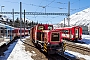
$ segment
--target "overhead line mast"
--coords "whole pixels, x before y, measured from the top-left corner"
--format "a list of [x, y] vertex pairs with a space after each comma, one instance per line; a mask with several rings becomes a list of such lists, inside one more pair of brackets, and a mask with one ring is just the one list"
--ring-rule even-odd
[[20, 2], [20, 41], [22, 37], [21, 35], [22, 33], [21, 29], [22, 27], [22, 2]]
[[[68, 13], [42, 13], [42, 12], [25, 12], [25, 15], [62, 15], [62, 16], [67, 16], [68, 17], [68, 26], [70, 26], [70, 18], [69, 17], [70, 17], [70, 1], [68, 2]], [[21, 15], [21, 14], [24, 14], [24, 12], [0, 12], [0, 14], [20, 14]], [[21, 2], [20, 2], [20, 5], [21, 5]], [[21, 7], [20, 9], [22, 9]], [[21, 11], [21, 10], [20, 11]], [[21, 17], [21, 16], [20, 17]], [[20, 19], [21, 19], [21, 18]]]
[[68, 28], [70, 25], [70, 0], [68, 3]]

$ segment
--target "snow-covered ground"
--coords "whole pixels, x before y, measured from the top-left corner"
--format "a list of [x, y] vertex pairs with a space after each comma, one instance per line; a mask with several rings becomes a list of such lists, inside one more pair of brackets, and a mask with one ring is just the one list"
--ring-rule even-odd
[[[86, 55], [83, 55], [77, 52], [76, 52], [65, 50], [65, 52], [67, 52], [76, 56], [80, 58], [83, 58], [87, 60], [90, 60], [90, 56]], [[69, 55], [68, 53], [67, 55]], [[71, 56], [72, 56], [72, 55], [71, 54]]]
[[[76, 43], [76, 44], [88, 47], [89, 49], [90, 47], [90, 35], [82, 35], [82, 40], [80, 40], [86, 43], [84, 44]], [[65, 50], [65, 52], [67, 52], [76, 56], [80, 58], [80, 57], [86, 59], [86, 60], [90, 60], [90, 56], [86, 55], [83, 55], [77, 52], [69, 51], [70, 50]]]
[[[13, 50], [7, 59], [8, 60], [33, 60], [31, 57], [33, 54], [28, 51], [25, 51], [25, 47], [21, 41], [19, 40], [21, 39], [19, 39]], [[79, 53], [67, 50], [65, 52], [70, 54], [66, 54], [68, 55], [73, 54], [70, 56], [74, 55], [72, 56], [82, 57], [80, 58], [85, 58], [86, 60], [90, 60], [90, 56], [86, 55], [83, 55]], [[81, 40], [85, 42], [86, 43], [81, 45], [86, 46], [90, 48], [89, 45], [90, 47], [90, 35], [83, 35], [82, 37], [84, 38]], [[21, 40], [24, 40], [29, 37], [25, 37], [27, 38]], [[78, 42], [77, 44], [79, 44]]]
[[86, 44], [82, 44], [76, 43], [76, 44], [88, 47], [89, 49], [90, 47], [90, 35], [82, 35], [82, 40], [80, 41], [82, 41]]
[[[25, 45], [24, 47], [23, 42], [19, 41], [21, 40], [19, 39], [15, 47], [10, 55], [7, 60], [33, 60], [31, 57], [32, 55], [33, 54], [28, 51], [26, 53], [25, 49]], [[24, 40], [26, 39], [21, 39]], [[27, 37], [26, 36], [26, 38], [27, 38]]]

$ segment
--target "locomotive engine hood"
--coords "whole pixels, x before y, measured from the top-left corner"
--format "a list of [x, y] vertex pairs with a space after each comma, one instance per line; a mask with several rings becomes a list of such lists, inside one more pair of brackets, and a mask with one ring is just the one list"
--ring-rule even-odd
[[47, 38], [47, 43], [50, 44], [57, 44], [63, 42], [61, 40], [62, 36], [60, 31], [52, 30], [43, 30], [44, 34], [45, 32], [47, 36], [44, 38]]

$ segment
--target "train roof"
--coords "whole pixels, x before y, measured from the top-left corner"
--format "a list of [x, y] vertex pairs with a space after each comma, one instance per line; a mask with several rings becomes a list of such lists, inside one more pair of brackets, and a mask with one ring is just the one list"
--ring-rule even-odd
[[8, 29], [14, 29], [14, 27], [7, 25], [6, 25], [2, 23], [0, 23], [0, 27], [2, 27]]
[[5, 24], [0, 23], [0, 27], [1, 27], [5, 28]]
[[4, 26], [8, 29], [14, 29], [14, 27], [7, 25]]
[[43, 30], [43, 32], [60, 32], [57, 30]]
[[37, 24], [40, 25], [54, 25], [52, 24]]
[[[13, 28], [15, 29], [19, 29], [21, 28]], [[26, 29], [24, 30], [29, 30], [27, 29], [25, 28]], [[20, 29], [24, 29], [24, 28], [23, 28]]]
[[68, 28], [66, 29], [70, 28], [79, 27], [81, 26], [74, 26], [70, 27], [66, 27], [56, 28], [57, 29], [61, 29]]

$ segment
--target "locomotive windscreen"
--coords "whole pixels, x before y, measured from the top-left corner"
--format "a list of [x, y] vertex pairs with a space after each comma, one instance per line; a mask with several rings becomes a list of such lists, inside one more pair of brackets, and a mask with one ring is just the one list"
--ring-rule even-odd
[[38, 26], [38, 30], [43, 30], [44, 28], [44, 26]]
[[59, 38], [60, 34], [58, 33], [52, 33], [51, 37], [51, 41], [59, 41], [59, 40], [60, 36]]
[[54, 27], [49, 25], [48, 28], [48, 30], [52, 30], [53, 28]]

